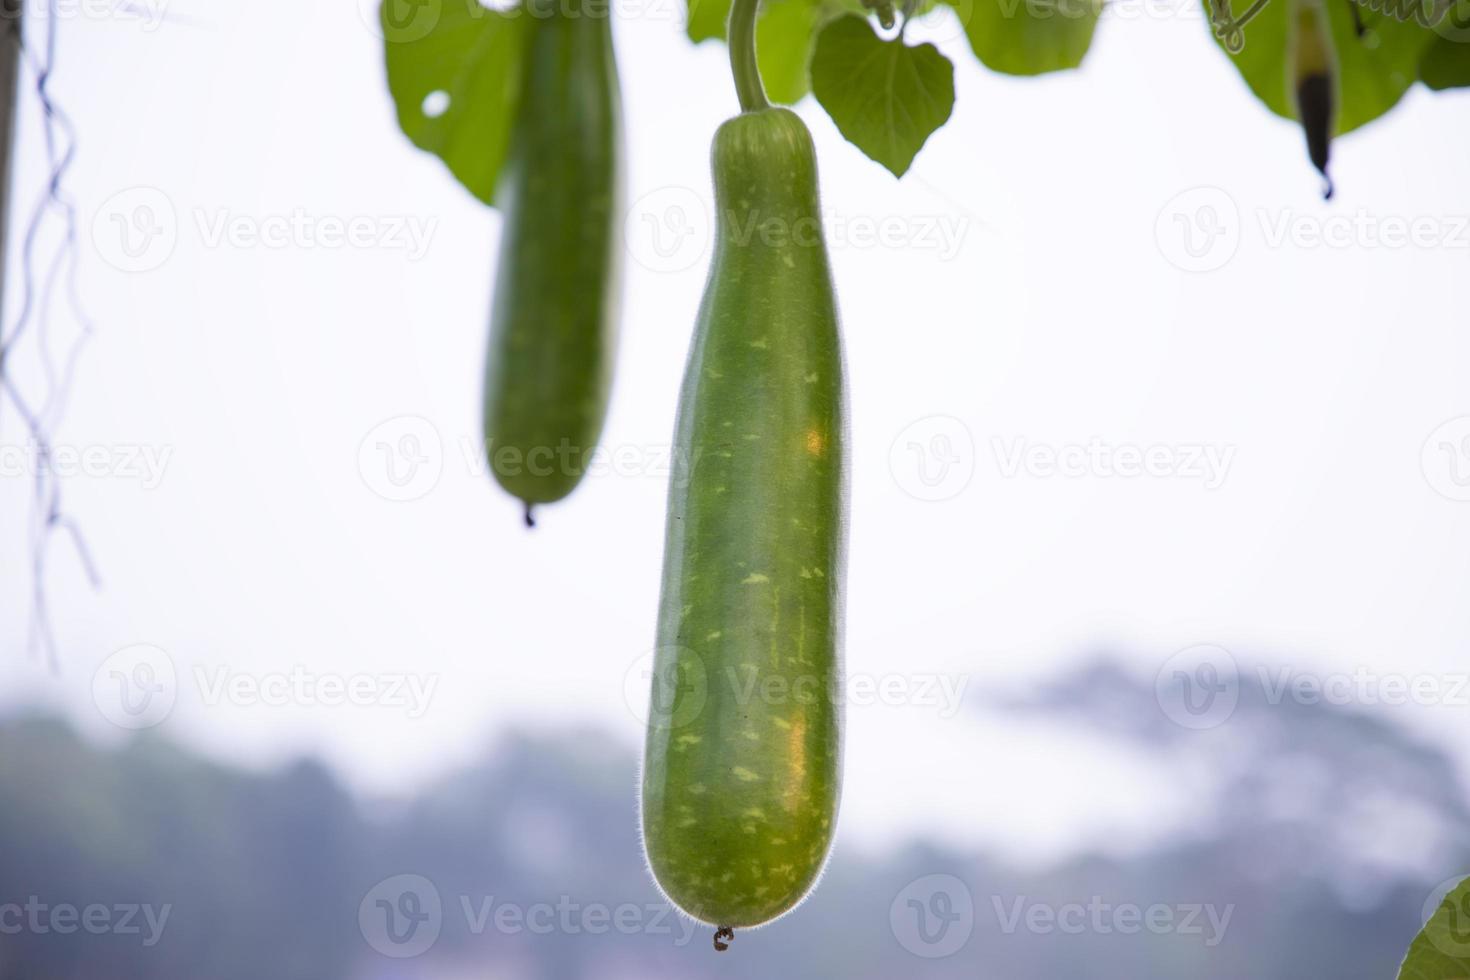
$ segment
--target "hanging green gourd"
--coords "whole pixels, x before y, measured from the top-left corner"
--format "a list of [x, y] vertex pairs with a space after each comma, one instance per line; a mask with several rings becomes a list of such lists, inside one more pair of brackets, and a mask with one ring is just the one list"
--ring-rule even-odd
[[843, 365], [836, 304], [820, 215], [814, 142], [799, 116], [767, 103], [755, 61], [754, 28], [757, 0], [735, 0], [728, 39], [742, 113], [719, 127], [711, 154], [717, 213], [716, 247], [685, 373], [676, 425], [676, 458], [689, 463], [671, 480], [653, 696], [641, 790], [645, 852], [660, 887], [686, 914], [717, 927], [715, 947], [725, 949], [735, 928], [762, 925], [795, 907], [815, 884], [828, 854], [836, 823], [841, 777], [843, 711], [835, 692], [840, 683], [846, 534], [846, 428]]
[[504, 219], [484, 384], [484, 436], [489, 467], [502, 488], [524, 501], [527, 525], [533, 525], [532, 507], [566, 498], [582, 479], [602, 430], [607, 410], [616, 345], [621, 266], [617, 224], [622, 181], [621, 102], [606, 0], [528, 0], [519, 104], [495, 198]]

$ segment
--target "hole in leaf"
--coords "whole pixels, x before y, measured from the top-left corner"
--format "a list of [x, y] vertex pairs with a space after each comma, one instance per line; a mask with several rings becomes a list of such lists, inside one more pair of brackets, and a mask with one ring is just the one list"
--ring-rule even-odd
[[446, 112], [450, 104], [450, 96], [446, 91], [437, 90], [430, 93], [423, 99], [421, 109], [425, 117], [432, 119], [438, 118]]

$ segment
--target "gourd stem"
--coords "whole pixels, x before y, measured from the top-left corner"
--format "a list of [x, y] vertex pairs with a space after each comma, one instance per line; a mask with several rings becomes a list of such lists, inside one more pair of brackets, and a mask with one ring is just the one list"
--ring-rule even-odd
[[759, 0], [733, 0], [727, 32], [727, 41], [735, 84], [742, 111], [749, 112], [770, 108], [761, 80], [756, 56], [756, 23]]

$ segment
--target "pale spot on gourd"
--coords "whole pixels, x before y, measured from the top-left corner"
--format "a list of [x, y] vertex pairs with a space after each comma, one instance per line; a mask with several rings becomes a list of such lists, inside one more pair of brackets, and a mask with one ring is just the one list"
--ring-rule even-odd
[[819, 457], [823, 455], [825, 448], [825, 436], [818, 430], [814, 429], [807, 431], [805, 439], [805, 447], [808, 454]]
[[676, 739], [678, 750], [682, 750], [688, 746], [698, 744], [702, 741], [702, 735], [689, 733], [679, 735]]
[[699, 822], [696, 817], [685, 817], [679, 821], [678, 827], [688, 827], [693, 826]]
[[696, 783], [691, 785], [687, 788], [687, 792], [693, 795], [701, 795], [708, 791], [704, 783]]
[[762, 820], [766, 820], [766, 813], [760, 807], [750, 807], [741, 812], [745, 816], [753, 819]]
[[810, 569], [804, 567], [800, 569], [799, 576], [803, 579], [811, 579], [812, 575]]
[[740, 582], [742, 584], [749, 585], [764, 584], [770, 581], [767, 575], [760, 573], [753, 573]]
[[768, 349], [768, 341], [766, 337], [762, 337], [749, 342], [749, 347], [762, 350]]
[[723, 378], [724, 376], [723, 372], [713, 368], [706, 368], [706, 374], [709, 378], [718, 380]]
[[788, 730], [791, 728], [791, 722], [784, 718], [778, 716], [774, 716], [770, 719], [774, 725], [781, 729]]
[[783, 253], [781, 257], [783, 264], [789, 268], [795, 268], [795, 264], [794, 260], [790, 254]]
[[819, 379], [819, 375], [816, 371], [808, 374], [804, 378], [805, 382], [809, 384], [815, 384]]
[[708, 641], [713, 641], [721, 638], [723, 634], [722, 631], [717, 630], [707, 634], [705, 638]]
[[760, 778], [756, 773], [744, 767], [737, 766], [732, 769], [732, 774], [738, 779], [743, 782], [754, 782], [759, 780]]
[[756, 731], [752, 730], [746, 730], [741, 733], [744, 738], [750, 741], [759, 741], [760, 737]]

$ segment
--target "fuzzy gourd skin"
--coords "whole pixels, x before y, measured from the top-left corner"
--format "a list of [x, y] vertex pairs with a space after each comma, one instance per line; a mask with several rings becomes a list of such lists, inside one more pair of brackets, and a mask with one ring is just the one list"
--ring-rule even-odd
[[677, 469], [671, 482], [651, 717], [644, 760], [642, 814], [647, 858], [661, 888], [685, 913], [712, 925], [751, 928], [793, 909], [816, 882], [830, 849], [840, 796], [843, 713], [840, 699], [847, 476], [843, 363], [831, 274], [820, 222], [814, 146], [804, 123], [787, 109], [746, 111], [719, 128], [713, 154], [718, 238], [683, 384], [676, 428]]
[[621, 203], [621, 104], [608, 7], [597, 0], [531, 0], [521, 14], [529, 19], [520, 105], [495, 199], [504, 220], [485, 375], [484, 430], [488, 462], [499, 484], [528, 505], [562, 500], [579, 484], [604, 426], [615, 356], [622, 252], [617, 221]]

